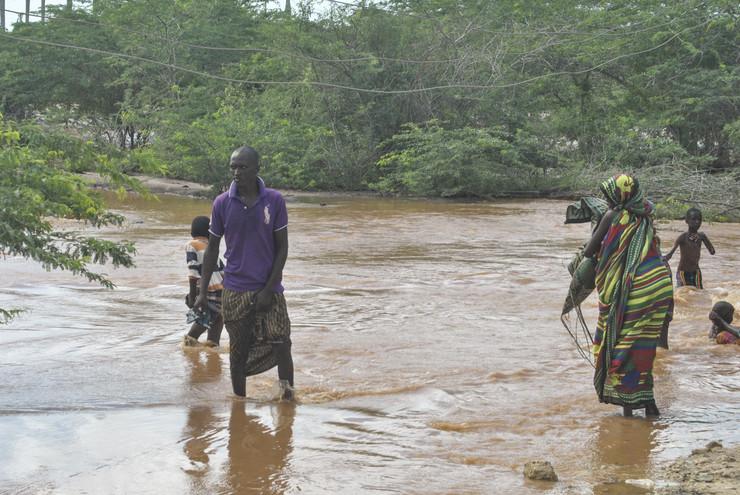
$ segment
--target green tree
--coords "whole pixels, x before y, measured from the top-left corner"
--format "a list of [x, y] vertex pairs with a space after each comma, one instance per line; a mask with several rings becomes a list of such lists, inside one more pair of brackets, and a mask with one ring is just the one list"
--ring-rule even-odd
[[483, 129], [467, 128], [446, 130], [436, 122], [431, 122], [424, 126], [410, 125], [386, 144], [393, 150], [381, 157], [380, 166], [387, 169], [382, 179], [373, 185], [378, 191], [428, 196], [457, 197], [491, 197], [532, 185], [535, 171], [522, 157], [515, 144], [515, 138], [501, 128], [487, 128]]
[[[109, 288], [115, 284], [104, 274], [93, 271], [91, 265], [111, 262], [114, 266], [133, 267], [134, 245], [129, 242], [114, 242], [61, 229], [54, 225], [54, 219], [65, 218], [88, 222], [97, 227], [107, 225], [121, 225], [123, 218], [106, 210], [102, 201], [82, 178], [69, 170], [70, 166], [62, 153], [53, 151], [38, 152], [24, 143], [26, 138], [12, 122], [5, 121], [0, 113], [0, 251], [6, 256], [21, 256], [40, 263], [46, 270], [57, 269], [66, 270]], [[96, 169], [115, 184], [132, 186], [141, 190], [132, 179], [126, 177], [102, 157], [102, 161]], [[4, 322], [18, 311], [0, 308], [0, 322]]]

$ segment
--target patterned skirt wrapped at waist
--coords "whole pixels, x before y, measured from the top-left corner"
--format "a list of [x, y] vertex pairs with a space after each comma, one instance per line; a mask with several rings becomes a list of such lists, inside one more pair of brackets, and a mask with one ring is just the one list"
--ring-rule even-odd
[[238, 292], [224, 288], [222, 302], [222, 312], [224, 321], [230, 340], [230, 358], [233, 366], [237, 360], [245, 376], [249, 376], [261, 373], [268, 370], [277, 365], [277, 360], [273, 349], [273, 345], [290, 344], [291, 323], [288, 316], [286, 300], [283, 294], [272, 294], [272, 304], [268, 312], [260, 314], [255, 313], [255, 297], [258, 291]]
[[[617, 330], [617, 335], [606, 334], [613, 331], [607, 324], [610, 306], [600, 303], [598, 324], [594, 340], [594, 349], [596, 361], [595, 383], [599, 397], [602, 402], [635, 407], [643, 407], [647, 404], [654, 402], [652, 369], [658, 341], [673, 299], [673, 289], [670, 273], [658, 255], [646, 258], [638, 267], [630, 288], [621, 328]], [[610, 350], [609, 342], [614, 344]]]
[[237, 292], [224, 288], [222, 299], [222, 310], [225, 323], [244, 321], [254, 318], [255, 339], [278, 343], [290, 338], [290, 321], [288, 316], [286, 300], [283, 294], [273, 294], [271, 307], [268, 312], [258, 315], [254, 314], [255, 297], [258, 291]]

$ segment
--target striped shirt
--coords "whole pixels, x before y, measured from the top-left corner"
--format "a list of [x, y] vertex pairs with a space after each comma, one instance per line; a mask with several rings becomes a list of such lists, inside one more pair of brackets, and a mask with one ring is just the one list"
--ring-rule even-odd
[[[205, 251], [208, 245], [208, 238], [204, 237], [196, 237], [186, 243], [186, 258], [189, 279], [201, 280], [202, 267]], [[208, 299], [214, 301], [220, 301], [223, 288], [223, 276], [224, 266], [223, 261], [219, 259], [216, 267], [212, 273], [208, 288]]]

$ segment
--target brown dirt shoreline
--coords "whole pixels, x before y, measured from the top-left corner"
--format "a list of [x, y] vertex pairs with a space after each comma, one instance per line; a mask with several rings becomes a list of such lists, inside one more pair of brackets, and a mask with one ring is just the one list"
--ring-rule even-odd
[[[206, 198], [212, 196], [212, 190], [210, 186], [194, 182], [162, 177], [156, 177], [139, 175], [132, 176], [139, 181], [148, 190], [154, 194], [168, 194]], [[88, 172], [80, 175], [90, 183], [91, 187], [101, 189], [108, 189], [109, 183], [97, 173]]]
[[[165, 177], [158, 177], [135, 174], [131, 176], [140, 181], [147, 190], [154, 194], [168, 194], [206, 198], [211, 198], [215, 195], [210, 185], [178, 179]], [[494, 197], [466, 198], [432, 198], [409, 196], [404, 196], [403, 199], [420, 199], [432, 201], [444, 201], [448, 199], [458, 201], [469, 201], [473, 202], [499, 200], [551, 199], [560, 200], [575, 200], [586, 194], [568, 193], [563, 193], [559, 191], [520, 191]], [[286, 197], [384, 197], [385, 195], [377, 192], [369, 191], [310, 191], [280, 188]], [[109, 187], [108, 182], [97, 173], [87, 172], [80, 175], [90, 183], [93, 188], [105, 189]]]
[[662, 470], [659, 470], [658, 475], [666, 481], [665, 486], [660, 482], [654, 493], [658, 495], [727, 495], [740, 493], [740, 444], [725, 448], [718, 442], [710, 442], [706, 447], [693, 450], [691, 455], [677, 460]]

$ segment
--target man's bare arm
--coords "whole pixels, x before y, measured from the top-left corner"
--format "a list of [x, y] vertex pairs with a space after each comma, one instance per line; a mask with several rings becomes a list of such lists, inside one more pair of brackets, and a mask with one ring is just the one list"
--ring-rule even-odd
[[263, 289], [257, 295], [257, 312], [268, 312], [272, 300], [273, 288], [282, 277], [282, 273], [287, 259], [288, 251], [288, 233], [286, 228], [273, 232], [273, 237], [275, 244], [275, 256], [269, 277]]
[[271, 289], [282, 277], [282, 273], [287, 260], [288, 250], [288, 230], [287, 227], [273, 233], [273, 236], [275, 244], [275, 257], [271, 271], [270, 276], [267, 281], [265, 287]]

